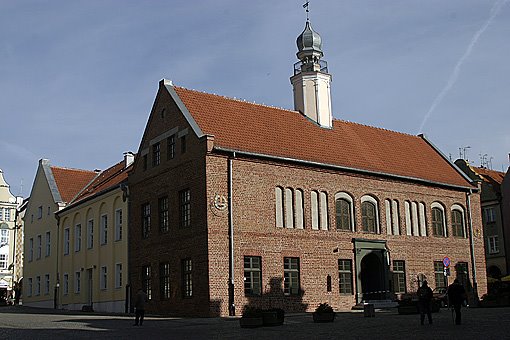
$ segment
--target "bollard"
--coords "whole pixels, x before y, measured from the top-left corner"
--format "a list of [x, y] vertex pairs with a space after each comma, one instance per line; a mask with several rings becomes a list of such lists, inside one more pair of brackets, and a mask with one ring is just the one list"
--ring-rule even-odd
[[375, 317], [375, 311], [374, 304], [366, 303], [364, 305], [364, 317]]

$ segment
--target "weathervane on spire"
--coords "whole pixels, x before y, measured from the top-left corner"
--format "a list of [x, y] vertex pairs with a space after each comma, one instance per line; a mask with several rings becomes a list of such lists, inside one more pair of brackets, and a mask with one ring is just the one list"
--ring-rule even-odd
[[305, 1], [307, 2], [304, 4], [303, 3], [303, 8], [306, 8], [307, 21], [309, 21], [309, 1]]

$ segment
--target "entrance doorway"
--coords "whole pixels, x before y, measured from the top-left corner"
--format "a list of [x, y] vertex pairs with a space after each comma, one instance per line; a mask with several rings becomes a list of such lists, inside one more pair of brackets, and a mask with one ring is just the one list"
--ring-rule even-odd
[[383, 278], [383, 269], [381, 261], [379, 257], [374, 253], [366, 254], [361, 261], [361, 270], [360, 275], [363, 300], [379, 300], [385, 298], [385, 292]]

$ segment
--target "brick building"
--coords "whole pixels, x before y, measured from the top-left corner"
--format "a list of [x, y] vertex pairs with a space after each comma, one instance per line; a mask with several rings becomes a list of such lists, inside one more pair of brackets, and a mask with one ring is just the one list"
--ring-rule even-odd
[[162, 79], [128, 182], [130, 190], [129, 257], [132, 291], [143, 286], [151, 297], [146, 310], [159, 313], [210, 316], [240, 313], [244, 306], [280, 307], [289, 312], [313, 310], [319, 303], [327, 301], [336, 309], [347, 309], [362, 301], [392, 299], [400, 293], [415, 291], [420, 281], [427, 279], [433, 287], [443, 286], [454, 279], [443, 275], [443, 258], [450, 257], [452, 264], [452, 276], [459, 277], [475, 297], [487, 291], [479, 189], [423, 135], [415, 136], [333, 119], [330, 96], [330, 76], [322, 59], [321, 39], [308, 22], [297, 41], [299, 62], [295, 64], [291, 82], [294, 88], [295, 110], [287, 110], [185, 89]]

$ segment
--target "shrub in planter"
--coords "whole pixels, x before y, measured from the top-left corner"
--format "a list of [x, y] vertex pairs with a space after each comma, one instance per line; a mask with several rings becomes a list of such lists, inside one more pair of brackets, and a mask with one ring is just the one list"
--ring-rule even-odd
[[249, 306], [244, 308], [241, 319], [239, 319], [240, 321], [240, 326], [243, 328], [252, 328], [259, 327], [263, 326], [263, 312], [260, 308], [250, 307]]
[[284, 315], [285, 313], [283, 309], [279, 308], [273, 308], [271, 309], [265, 310], [262, 312], [263, 316], [263, 322], [264, 326], [271, 326], [282, 325], [284, 321]]
[[314, 322], [330, 322], [334, 321], [335, 315], [333, 309], [329, 304], [325, 303], [321, 303], [315, 310], [313, 314], [313, 318]]

